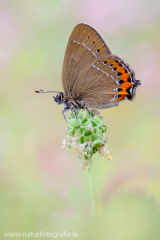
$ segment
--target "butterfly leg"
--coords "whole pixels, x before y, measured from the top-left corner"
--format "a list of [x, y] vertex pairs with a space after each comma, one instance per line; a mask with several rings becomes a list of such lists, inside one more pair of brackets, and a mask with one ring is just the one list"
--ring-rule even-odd
[[69, 110], [69, 107], [65, 107], [62, 109], [62, 113], [66, 121], [67, 122], [68, 122], [66, 116], [65, 116], [66, 114], [69, 119], [69, 115], [68, 117], [67, 111]]
[[89, 110], [83, 100], [81, 103], [81, 107], [83, 108], [84, 106], [91, 117], [92, 116]]
[[67, 115], [68, 119], [70, 119], [70, 118], [67, 113], [67, 112], [64, 113]]
[[70, 106], [71, 110], [74, 111], [76, 117], [77, 119], [77, 114], [75, 109], [71, 104]]

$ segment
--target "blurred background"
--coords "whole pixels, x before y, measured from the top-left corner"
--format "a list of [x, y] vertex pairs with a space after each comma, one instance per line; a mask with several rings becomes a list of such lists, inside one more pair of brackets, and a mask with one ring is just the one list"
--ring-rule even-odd
[[[160, 0], [154, 0], [121, 0], [117, 1], [101, 0], [97, 1], [93, 0], [29, 0], [25, 1], [17, 0], [0, 0], [0, 7], [0, 227], [1, 240], [6, 232], [57, 232], [78, 232], [78, 239], [88, 239], [142, 240], [159, 239], [160, 233], [160, 111], [160, 97], [159, 93], [160, 85], [160, 76], [159, 72], [160, 60]], [[125, 101], [117, 107], [100, 111], [108, 128], [108, 148], [114, 160], [108, 162], [105, 157], [95, 156], [93, 165], [98, 221], [94, 224], [91, 220], [88, 171], [81, 169], [76, 159], [78, 154], [73, 150], [61, 149], [66, 130], [66, 123], [62, 115], [62, 105], [58, 106], [53, 100], [52, 94], [34, 94], [34, 90], [41, 89], [63, 91], [61, 83], [61, 72], [64, 55], [68, 40], [72, 30], [80, 21], [90, 24], [100, 32], [111, 48], [114, 53], [119, 55], [129, 63], [136, 73], [136, 78], [144, 81], [142, 87], [137, 88], [137, 96], [133, 102]]]

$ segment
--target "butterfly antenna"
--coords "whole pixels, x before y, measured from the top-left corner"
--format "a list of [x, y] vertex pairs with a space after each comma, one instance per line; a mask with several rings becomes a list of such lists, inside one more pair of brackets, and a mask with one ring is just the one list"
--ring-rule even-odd
[[49, 93], [53, 92], [60, 93], [57, 91], [48, 91], [41, 90], [37, 91], [33, 91], [36, 93]]

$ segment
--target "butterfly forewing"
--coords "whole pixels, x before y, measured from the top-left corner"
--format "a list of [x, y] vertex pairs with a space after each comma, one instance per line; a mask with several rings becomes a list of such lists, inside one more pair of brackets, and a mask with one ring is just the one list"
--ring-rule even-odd
[[74, 29], [69, 39], [65, 54], [63, 65], [62, 74], [62, 83], [64, 91], [66, 97], [72, 95], [72, 90], [74, 85], [77, 80], [87, 68], [95, 62], [99, 57], [104, 56], [111, 54], [111, 49], [107, 46], [105, 42], [95, 29], [90, 26], [86, 24], [78, 24]]

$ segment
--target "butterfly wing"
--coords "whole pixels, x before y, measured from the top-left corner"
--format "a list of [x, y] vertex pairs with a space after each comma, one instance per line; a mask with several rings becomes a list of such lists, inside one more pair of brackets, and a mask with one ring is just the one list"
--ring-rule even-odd
[[73, 98], [80, 102], [83, 100], [88, 107], [97, 108], [105, 108], [118, 105], [119, 101], [127, 98], [130, 100], [132, 100], [135, 94], [136, 87], [140, 84], [138, 80], [135, 80], [133, 71], [126, 62], [116, 55], [111, 54], [106, 56], [105, 57], [101, 56], [88, 66], [86, 70], [82, 73], [76, 81], [73, 86], [72, 93]]
[[63, 64], [62, 75], [62, 84], [64, 91], [66, 97], [72, 95], [72, 92], [73, 86], [77, 80], [90, 65], [92, 65], [95, 60], [99, 58], [99, 56], [105, 56], [111, 54], [111, 50], [100, 35], [95, 29], [88, 25], [83, 23], [76, 25], [70, 36], [66, 50]]

